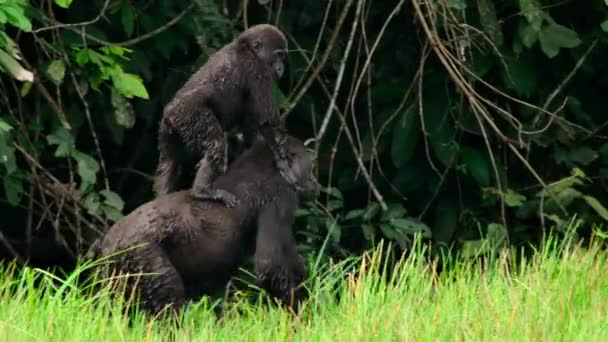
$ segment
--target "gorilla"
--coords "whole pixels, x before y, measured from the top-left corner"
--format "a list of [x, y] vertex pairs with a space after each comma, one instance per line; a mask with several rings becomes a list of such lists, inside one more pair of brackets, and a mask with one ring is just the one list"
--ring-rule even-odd
[[160, 196], [138, 208], [113, 225], [91, 250], [90, 257], [108, 257], [110, 266], [102, 266], [103, 274], [117, 273], [144, 274], [137, 277], [128, 277], [126, 281], [127, 291], [134, 289], [142, 309], [154, 314], [169, 306], [177, 310], [188, 300], [211, 294], [224, 288], [240, 262], [253, 252], [258, 285], [283, 304], [292, 307], [307, 297], [305, 290], [300, 286], [307, 276], [307, 271], [297, 252], [291, 228], [299, 201], [313, 200], [318, 196], [319, 186], [312, 173], [314, 158], [300, 140], [287, 135], [285, 143], [286, 152], [294, 162], [289, 170], [296, 178], [296, 183], [289, 183], [283, 178], [274, 162], [272, 151], [265, 140], [259, 135], [254, 144], [242, 153], [216, 181], [217, 187], [235, 194], [240, 202], [232, 208], [216, 201], [197, 199], [188, 189]]
[[287, 51], [287, 41], [283, 33], [272, 25], [264, 24], [251, 27], [243, 32], [232, 42], [210, 56], [208, 60], [182, 87], [164, 109], [158, 132], [159, 159], [154, 182], [154, 190], [157, 196], [179, 190], [183, 187], [192, 189], [193, 196], [199, 199], [212, 199], [232, 207], [238, 202], [234, 194], [215, 185], [215, 179], [225, 171], [225, 131], [238, 126], [242, 131], [246, 144], [251, 146], [260, 132], [271, 149], [274, 161], [285, 179], [294, 185], [296, 176], [289, 172], [291, 163], [283, 145], [286, 135], [280, 125], [279, 110], [272, 100], [272, 84], [284, 74], [284, 61]]

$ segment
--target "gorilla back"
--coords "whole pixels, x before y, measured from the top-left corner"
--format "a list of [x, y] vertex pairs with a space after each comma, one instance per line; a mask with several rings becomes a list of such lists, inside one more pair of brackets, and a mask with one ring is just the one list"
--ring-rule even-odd
[[[294, 160], [291, 172], [297, 176], [297, 184], [291, 185], [280, 174], [273, 161], [273, 155], [264, 140], [258, 139], [254, 145], [237, 158], [224, 175], [220, 176], [216, 182], [218, 189], [224, 189], [236, 195], [240, 201], [236, 207], [228, 207], [215, 201], [194, 199], [188, 190], [169, 193], [143, 205], [115, 224], [102, 239], [97, 251], [97, 256], [107, 256], [115, 253], [113, 269], [127, 273], [157, 273], [154, 275], [143, 275], [138, 279], [137, 288], [141, 305], [146, 311], [157, 312], [168, 304], [177, 309], [182, 306], [184, 300], [211, 293], [224, 287], [247, 251], [255, 246], [256, 271], [261, 286], [283, 301], [298, 300], [301, 292], [295, 291], [295, 298], [290, 297], [293, 289], [305, 278], [306, 270], [295, 250], [295, 244], [291, 231], [295, 211], [301, 199], [312, 199], [317, 193], [317, 184], [311, 174], [313, 158], [300, 141], [289, 136], [285, 147]], [[128, 288], [134, 284], [128, 281]]]

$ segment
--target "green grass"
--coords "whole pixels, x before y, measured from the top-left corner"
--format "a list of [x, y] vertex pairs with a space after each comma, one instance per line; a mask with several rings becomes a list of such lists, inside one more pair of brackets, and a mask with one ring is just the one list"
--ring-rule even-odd
[[[138, 314], [131, 323], [121, 314], [123, 303], [119, 300], [112, 300], [106, 291], [98, 291], [91, 295], [84, 295], [81, 288], [75, 287], [73, 277], [60, 282], [52, 282], [51, 277], [38, 270], [27, 269], [17, 272], [11, 266], [4, 266], [0, 272], [0, 340], [5, 341], [157, 341], [173, 338], [178, 341], [282, 341], [290, 339], [304, 341], [441, 341], [445, 340], [572, 341], [608, 341], [608, 284], [607, 253], [595, 247], [574, 247], [558, 253], [544, 249], [528, 260], [518, 262], [517, 272], [507, 273], [504, 260], [499, 258], [485, 267], [474, 266], [471, 262], [460, 262], [436, 279], [437, 287], [433, 288], [433, 278], [422, 258], [412, 257], [400, 263], [392, 275], [392, 281], [378, 275], [381, 271], [376, 255], [332, 266], [321, 266], [311, 282], [311, 299], [299, 318], [265, 303], [254, 304], [249, 300], [237, 300], [230, 304], [223, 319], [219, 322], [205, 299], [183, 312], [179, 327], [168, 321], [151, 321]], [[349, 264], [356, 273], [346, 274]], [[38, 286], [33, 286], [36, 279], [43, 282]]]

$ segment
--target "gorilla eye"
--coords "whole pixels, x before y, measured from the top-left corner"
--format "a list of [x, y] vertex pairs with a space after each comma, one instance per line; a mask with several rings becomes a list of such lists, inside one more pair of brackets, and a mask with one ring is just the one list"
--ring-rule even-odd
[[276, 56], [283, 60], [283, 58], [284, 60], [286, 55], [285, 51], [281, 50], [277, 50], [275, 54], [276, 54]]
[[252, 44], [253, 49], [257, 51], [261, 49], [262, 44], [261, 41], [257, 40]]

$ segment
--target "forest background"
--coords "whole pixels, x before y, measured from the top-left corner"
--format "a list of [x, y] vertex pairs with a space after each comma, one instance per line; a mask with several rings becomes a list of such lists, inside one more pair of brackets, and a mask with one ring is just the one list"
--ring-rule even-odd
[[[317, 138], [310, 146], [318, 153], [317, 176], [325, 189], [317, 202], [300, 208], [295, 228], [301, 253], [316, 253], [323, 245], [323, 258], [359, 254], [384, 238], [394, 242], [395, 249], [408, 250], [416, 233], [428, 243], [433, 254], [459, 250], [464, 258], [508, 246], [534, 247], [549, 231], [563, 233], [573, 215], [582, 223], [576, 232], [580, 238], [603, 234], [607, 218], [608, 152], [606, 100], [608, 85], [608, 5], [605, 1], [475, 0], [328, 0], [322, 1], [236, 0], [0, 0], [0, 218], [0, 255], [39, 266], [71, 266], [95, 238], [126, 213], [152, 198], [152, 177], [157, 161], [157, 130], [162, 109], [182, 84], [210, 55], [247, 27], [259, 23], [275, 23], [288, 37], [290, 49], [287, 72], [273, 93], [289, 132], [302, 139]], [[230, 133], [231, 159], [238, 140]]]

